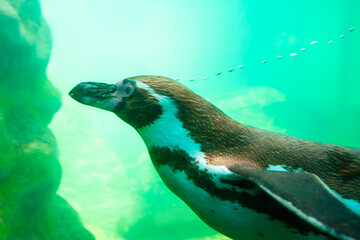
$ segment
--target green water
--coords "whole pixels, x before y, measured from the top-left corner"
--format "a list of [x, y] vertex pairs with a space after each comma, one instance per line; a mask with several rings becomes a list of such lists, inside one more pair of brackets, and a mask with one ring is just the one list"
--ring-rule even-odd
[[[47, 70], [50, 80], [63, 93], [63, 104], [50, 125], [58, 141], [63, 174], [59, 191], [79, 212], [85, 225], [101, 240], [110, 239], [171, 239], [175, 240], [192, 239], [226, 239], [200, 221], [194, 213], [165, 187], [152, 166], [144, 144], [136, 132], [113, 114], [79, 104], [68, 97], [67, 92], [80, 81], [96, 81], [113, 83], [126, 77], [147, 74], [162, 75], [179, 79], [184, 84], [219, 107], [230, 116], [242, 123], [307, 139], [356, 147], [360, 147], [360, 46], [360, 2], [356, 0], [281, 1], [233, 0], [135, 0], [131, 1], [117, 0], [61, 0], [42, 0], [42, 11], [50, 26], [54, 41], [50, 63]], [[226, 72], [229, 67], [235, 67], [234, 72]], [[235, 68], [239, 64], [244, 65], [242, 69]], [[214, 74], [219, 71], [223, 72], [219, 77]], [[298, 53], [293, 58], [289, 53]], [[275, 59], [279, 54], [284, 58]], [[314, 40], [317, 44], [309, 45]]]

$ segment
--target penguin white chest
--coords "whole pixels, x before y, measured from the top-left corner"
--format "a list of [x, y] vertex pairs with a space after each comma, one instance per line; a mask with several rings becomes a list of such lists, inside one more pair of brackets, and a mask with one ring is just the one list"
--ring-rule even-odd
[[[237, 201], [230, 201], [208, 192], [208, 183], [213, 188], [231, 188], [232, 186], [221, 183], [220, 177], [227, 177], [233, 174], [224, 166], [217, 166], [209, 165], [205, 158], [205, 154], [201, 150], [201, 145], [194, 141], [189, 131], [183, 127], [183, 123], [177, 118], [178, 109], [170, 97], [159, 95], [145, 85], [141, 87], [148, 89], [152, 95], [158, 99], [162, 107], [163, 113], [159, 118], [152, 123], [139, 130], [140, 134], [148, 148], [150, 153], [156, 154], [159, 151], [164, 151], [168, 153], [177, 152], [177, 154], [169, 155], [164, 154], [153, 160], [160, 176], [166, 185], [192, 209], [203, 221], [216, 230], [233, 239], [253, 240], [258, 239], [284, 239], [300, 240], [311, 239], [322, 240], [327, 238], [323, 236], [313, 235], [302, 235], [296, 229], [290, 228], [284, 223], [280, 221], [272, 219], [269, 215], [256, 212], [255, 210], [244, 207]], [[189, 168], [191, 168], [192, 173], [196, 175], [200, 174], [208, 180], [199, 184], [189, 172]], [[174, 167], [181, 165], [182, 168]], [[236, 190], [241, 192], [241, 188]], [[186, 163], [184, 166], [184, 158]]]

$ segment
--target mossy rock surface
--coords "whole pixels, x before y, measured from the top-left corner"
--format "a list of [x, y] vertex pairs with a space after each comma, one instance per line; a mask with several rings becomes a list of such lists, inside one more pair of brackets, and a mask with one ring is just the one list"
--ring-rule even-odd
[[0, 240], [68, 240], [86, 240], [95, 238], [83, 227], [78, 215], [66, 201], [56, 193], [60, 183], [61, 175], [61, 169], [58, 159], [56, 140], [48, 126], [52, 118], [61, 106], [60, 94], [47, 78], [46, 70], [50, 55], [52, 42], [50, 30], [41, 13], [39, 1], [35, 0], [0, 0], [0, 136]]

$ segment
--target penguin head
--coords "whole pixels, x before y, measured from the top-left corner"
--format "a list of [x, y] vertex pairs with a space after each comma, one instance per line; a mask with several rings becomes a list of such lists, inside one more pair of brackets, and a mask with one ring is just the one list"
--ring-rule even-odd
[[[111, 84], [92, 82], [84, 82], [79, 84], [72, 89], [69, 94], [72, 98], [81, 103], [105, 110], [113, 112], [123, 120], [134, 127], [136, 129], [140, 129], [152, 123], [164, 113], [164, 107], [171, 108], [178, 108], [174, 103], [173, 99], [190, 99], [198, 96], [177, 81], [165, 77], [157, 76], [139, 76], [125, 79], [120, 81], [115, 84]], [[173, 109], [174, 113], [178, 109]]]

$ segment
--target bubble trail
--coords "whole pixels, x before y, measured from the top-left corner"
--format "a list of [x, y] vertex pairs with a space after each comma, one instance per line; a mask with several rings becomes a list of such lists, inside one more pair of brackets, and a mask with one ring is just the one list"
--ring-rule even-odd
[[[242, 69], [245, 67], [242, 65], [238, 65], [235, 67], [230, 67], [225, 71], [230, 73], [235, 71], [235, 69]], [[319, 43], [319, 41], [315, 40], [308, 43], [311, 45], [315, 45]], [[295, 52], [293, 52], [288, 54], [292, 57], [298, 56], [297, 55], [299, 54]], [[283, 58], [283, 55], [277, 55], [275, 58], [279, 60]], [[223, 74], [223, 72], [219, 71], [214, 74], [217, 76], [219, 76]], [[350, 32], [356, 31], [355, 30], [355, 28], [352, 27], [347, 30]], [[262, 64], [268, 63], [267, 62], [267, 60], [261, 60], [263, 61], [258, 61]], [[340, 39], [344, 39], [346, 35], [344, 34], [339, 36]], [[299, 51], [303, 52], [304, 51], [307, 49], [304, 47], [299, 49]], [[328, 40], [327, 44], [331, 44], [335, 41], [332, 40]], [[195, 78], [191, 78], [188, 80], [192, 82], [196, 80]], [[208, 77], [204, 77], [201, 79], [206, 80], [208, 79]], [[181, 80], [179, 78], [175, 78], [176, 82], [177, 81]]]

